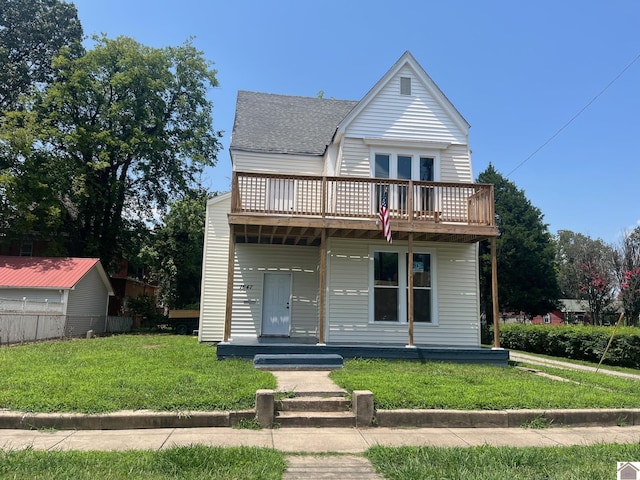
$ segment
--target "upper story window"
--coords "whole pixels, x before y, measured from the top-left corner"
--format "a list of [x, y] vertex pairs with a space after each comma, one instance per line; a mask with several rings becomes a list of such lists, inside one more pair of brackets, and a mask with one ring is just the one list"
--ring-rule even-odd
[[375, 152], [373, 155], [373, 167], [372, 176], [375, 178], [386, 178], [406, 180], [432, 181], [436, 180], [436, 167], [437, 155], [433, 154], [405, 153], [381, 153]]
[[411, 94], [411, 88], [412, 86], [410, 77], [400, 77], [400, 91], [401, 95], [405, 95], [410, 96]]

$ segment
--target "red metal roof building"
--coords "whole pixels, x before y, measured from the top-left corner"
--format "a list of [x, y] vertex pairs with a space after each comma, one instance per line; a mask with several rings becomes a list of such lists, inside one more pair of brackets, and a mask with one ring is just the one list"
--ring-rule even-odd
[[95, 266], [104, 277], [105, 283], [109, 282], [98, 258], [69, 258], [35, 257], [0, 256], [0, 288], [47, 288], [68, 289], [72, 288]]
[[41, 257], [0, 256], [0, 342], [15, 342], [84, 335], [90, 330], [97, 334], [107, 332], [107, 310], [109, 297], [115, 294], [108, 277], [98, 258], [63, 258]]

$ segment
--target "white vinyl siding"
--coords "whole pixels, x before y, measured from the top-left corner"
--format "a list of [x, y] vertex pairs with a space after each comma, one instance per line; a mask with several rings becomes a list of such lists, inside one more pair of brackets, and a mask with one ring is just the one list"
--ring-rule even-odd
[[414, 332], [414, 340], [416, 344], [427, 344], [467, 346], [474, 347], [480, 346], [477, 250], [477, 244], [460, 244], [438, 243], [437, 248], [438, 263], [437, 278], [438, 318], [439, 324], [437, 328], [431, 330], [419, 328], [416, 322]]
[[83, 276], [69, 292], [67, 315], [72, 316], [105, 316], [107, 311], [108, 297], [108, 293], [101, 277], [96, 268], [92, 268]]
[[93, 268], [86, 273], [84, 277], [77, 282], [73, 289], [69, 290], [68, 298], [67, 317], [67, 321], [65, 327], [65, 335], [74, 337], [84, 336], [88, 330], [92, 330], [96, 333], [102, 333], [106, 331], [106, 318], [108, 299], [108, 294], [106, 288], [102, 279], [96, 268]]
[[345, 137], [342, 143], [342, 156], [340, 164], [339, 176], [346, 177], [370, 177], [371, 168], [370, 159], [370, 147], [364, 143], [362, 139], [358, 139]]
[[345, 177], [353, 176], [360, 177], [370, 177], [372, 170], [372, 158], [375, 153], [398, 154], [409, 154], [435, 158], [436, 162], [434, 180], [444, 182], [473, 182], [469, 151], [467, 145], [451, 145], [445, 149], [433, 150], [426, 146], [421, 150], [415, 146], [406, 148], [398, 147], [372, 147], [368, 145], [361, 139], [347, 137], [343, 138], [342, 155], [339, 175]]
[[324, 159], [320, 156], [307, 156], [278, 154], [264, 154], [245, 152], [234, 152], [233, 159], [233, 167], [235, 171], [244, 172], [251, 172], [298, 175], [315, 175], [322, 176], [324, 167]]
[[440, 175], [439, 180], [443, 182], [468, 182], [470, 183], [474, 181], [472, 173], [469, 149], [466, 145], [452, 145], [440, 152]]
[[[233, 308], [231, 337], [260, 336], [262, 313], [262, 297], [264, 273], [288, 272], [292, 274], [291, 337], [315, 335], [318, 322], [318, 274], [317, 270], [319, 250], [314, 247], [244, 244], [236, 244], [234, 267]], [[230, 210], [230, 195], [226, 194], [222, 197], [210, 200], [207, 206], [205, 229], [205, 246], [203, 256], [203, 274], [199, 334], [199, 341], [205, 342], [223, 341], [226, 304], [229, 237], [229, 228], [227, 216]]]
[[214, 342], [223, 340], [226, 302], [228, 255], [230, 231], [226, 214], [230, 213], [231, 197], [229, 193], [212, 199], [207, 202], [205, 226], [205, 238], [204, 242], [200, 309], [199, 342]]
[[292, 273], [291, 321], [290, 336], [315, 336], [318, 323], [318, 274], [319, 248], [309, 247], [278, 245], [236, 244], [236, 257], [234, 277], [233, 298], [232, 337], [260, 336], [261, 331], [264, 273]]
[[[367, 243], [362, 241], [331, 238], [329, 246], [328, 269], [328, 297], [327, 301], [328, 329], [327, 342], [332, 343], [406, 344], [408, 340], [408, 325], [404, 323], [370, 323], [370, 281], [369, 250], [379, 247], [386, 250], [385, 243]], [[479, 346], [479, 315], [477, 278], [476, 245], [438, 244], [415, 242], [414, 252], [426, 251], [431, 253], [432, 259], [437, 266], [433, 273], [436, 309], [432, 323], [414, 322], [414, 343], [419, 345], [462, 346]], [[396, 241], [398, 247], [406, 249], [406, 243]]]
[[2, 288], [0, 291], [0, 299], [15, 300], [21, 300], [25, 299], [27, 301], [44, 302], [45, 300], [49, 302], [59, 303], [64, 300], [64, 296], [61, 290], [28, 288]]
[[347, 128], [346, 135], [356, 137], [396, 138], [410, 140], [448, 142], [466, 144], [467, 140], [466, 132], [462, 131], [434, 95], [421, 81], [412, 81], [412, 91], [410, 96], [400, 94], [400, 77], [418, 78], [411, 67], [405, 66], [387, 83], [365, 108], [351, 123]]

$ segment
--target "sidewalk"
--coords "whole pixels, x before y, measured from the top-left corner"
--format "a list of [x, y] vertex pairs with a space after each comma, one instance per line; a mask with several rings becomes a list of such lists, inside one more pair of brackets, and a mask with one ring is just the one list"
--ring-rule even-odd
[[555, 360], [541, 357], [519, 352], [509, 351], [509, 359], [517, 362], [528, 363], [538, 365], [585, 371], [594, 372], [598, 371], [600, 373], [615, 376], [640, 380], [640, 374], [635, 374], [608, 370], [606, 365], [602, 365], [599, 369], [595, 367], [567, 362], [559, 360]]
[[499, 446], [555, 446], [584, 445], [598, 443], [640, 443], [640, 426], [624, 427], [595, 427], [551, 428], [539, 430], [515, 428], [350, 428], [296, 428], [265, 430], [248, 430], [220, 427], [169, 429], [103, 430], [56, 431], [52, 432], [21, 430], [0, 430], [0, 448], [5, 450], [31, 448], [39, 450], [101, 450], [160, 449], [197, 444], [209, 446], [250, 446], [276, 449], [288, 453], [306, 452], [310, 454], [327, 453], [358, 454], [375, 445], [392, 446], [421, 446], [464, 447], [484, 445]]

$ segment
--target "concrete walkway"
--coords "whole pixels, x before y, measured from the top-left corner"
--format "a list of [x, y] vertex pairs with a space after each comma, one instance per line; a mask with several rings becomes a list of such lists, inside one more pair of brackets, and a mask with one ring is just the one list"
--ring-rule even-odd
[[0, 430], [0, 449], [21, 449], [29, 447], [39, 450], [102, 450], [109, 451], [139, 449], [159, 449], [196, 444], [211, 446], [249, 446], [271, 448], [288, 453], [305, 452], [311, 454], [333, 453], [350, 454], [360, 454], [375, 445], [394, 446], [419, 446], [464, 447], [481, 445], [504, 446], [543, 446], [584, 445], [598, 443], [640, 443], [640, 426], [617, 427], [556, 427], [538, 430], [515, 428], [364, 428], [302, 428], [251, 430], [219, 427], [168, 429], [45, 431], [13, 430]]
[[636, 374], [614, 371], [616, 370], [608, 370], [605, 364], [598, 369], [595, 367], [577, 364], [559, 360], [555, 360], [541, 357], [519, 352], [509, 351], [509, 359], [518, 362], [527, 363], [537, 365], [555, 367], [583, 371], [596, 372], [596, 370], [600, 373], [615, 376], [640, 380], [640, 374]]

